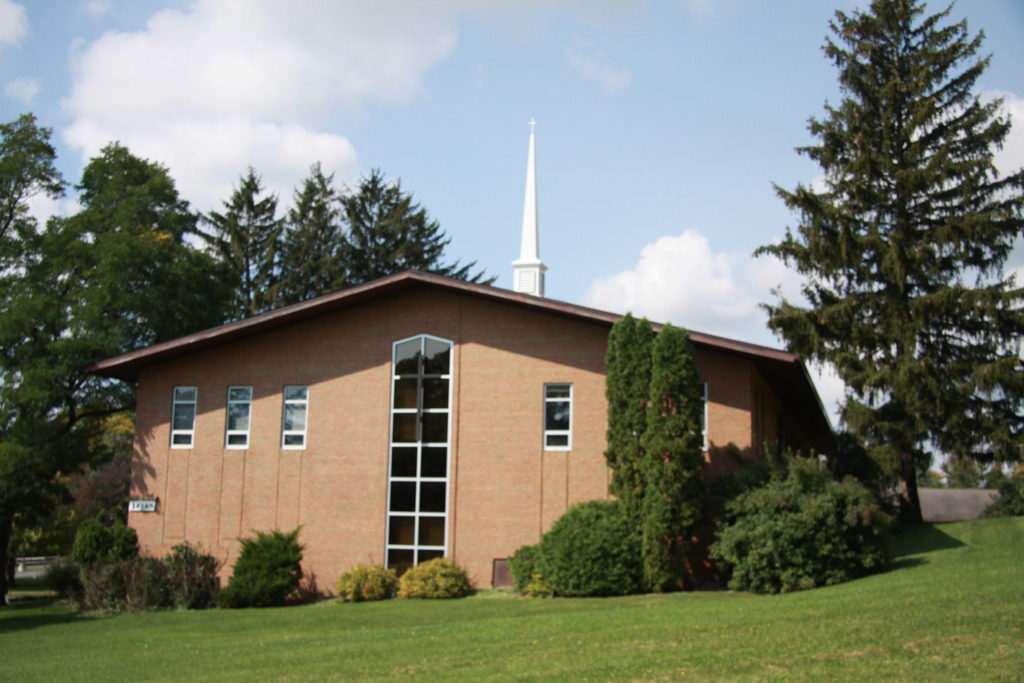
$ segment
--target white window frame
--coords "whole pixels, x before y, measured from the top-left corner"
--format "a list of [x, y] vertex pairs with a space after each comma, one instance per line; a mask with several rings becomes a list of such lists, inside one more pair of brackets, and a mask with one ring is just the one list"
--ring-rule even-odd
[[[420, 563], [420, 551], [427, 551], [432, 554], [440, 551], [443, 557], [448, 557], [450, 510], [452, 451], [452, 407], [455, 343], [451, 340], [427, 334], [419, 334], [392, 342], [391, 399], [390, 403], [386, 529], [385, 564], [390, 566], [388, 559], [391, 550], [412, 550], [414, 567]], [[425, 378], [448, 380], [448, 408], [394, 408], [396, 384], [401, 377], [397, 372], [395, 357], [398, 346], [412, 340], [419, 340], [422, 355], [427, 339], [447, 344], [449, 348], [449, 364], [447, 373], [424, 373], [422, 365], [418, 372], [419, 384]], [[446, 442], [428, 442], [422, 440], [421, 428], [417, 427], [418, 442], [396, 442], [394, 435], [394, 415], [407, 413], [418, 414], [444, 413], [448, 415]], [[420, 492], [422, 483], [438, 483], [444, 485], [445, 512], [421, 512]], [[444, 447], [446, 451], [446, 471], [444, 477], [424, 477], [422, 470], [423, 448]], [[415, 511], [391, 511], [391, 495], [392, 483], [409, 482], [415, 484]], [[416, 476], [393, 476], [393, 455], [395, 447], [406, 448], [416, 448]], [[441, 546], [419, 543], [420, 520], [426, 518], [444, 518], [444, 540]], [[390, 543], [392, 517], [413, 517], [414, 521], [412, 544]], [[422, 400], [422, 387], [418, 391], [417, 404]]]
[[[286, 385], [282, 391], [281, 442], [281, 449], [286, 450], [305, 450], [308, 441], [307, 436], [309, 412], [309, 385]], [[304, 419], [302, 429], [285, 430], [285, 423], [286, 413], [288, 405], [302, 405], [305, 409], [303, 413]], [[300, 399], [288, 399], [288, 389], [303, 389], [305, 398]], [[301, 436], [301, 444], [288, 444], [286, 439], [291, 436]]]
[[[572, 450], [573, 400], [574, 394], [572, 383], [563, 382], [544, 383], [544, 407], [542, 416], [543, 424], [543, 447], [545, 451], [567, 451]], [[547, 409], [548, 403], [567, 402], [569, 407], [569, 430], [549, 429], [547, 423]], [[568, 388], [569, 398], [559, 397], [548, 397], [548, 390], [555, 387]], [[567, 444], [549, 444], [549, 436], [566, 436]]]
[[709, 413], [708, 384], [707, 380], [700, 382], [702, 403], [702, 447], [704, 451], [709, 451]]
[[[253, 391], [252, 386], [236, 385], [228, 386], [225, 419], [225, 449], [249, 449], [250, 433], [252, 425], [252, 413]], [[244, 404], [248, 406], [247, 424], [247, 428], [243, 430], [237, 429], [232, 430], [228, 428], [230, 424], [231, 406], [234, 404]], [[248, 390], [249, 397], [245, 400], [231, 399], [232, 390], [243, 389]], [[231, 436], [244, 436], [244, 443], [231, 443]]]
[[[172, 409], [170, 427], [170, 447], [173, 449], [190, 449], [194, 447], [195, 435], [195, 425], [198, 397], [198, 389], [194, 386], [175, 386], [172, 393]], [[192, 425], [190, 429], [184, 430], [174, 428], [177, 408], [178, 405], [192, 405]], [[194, 392], [192, 400], [178, 400], [178, 393], [179, 389], [190, 389]], [[174, 443], [177, 436], [188, 436], [188, 443]]]

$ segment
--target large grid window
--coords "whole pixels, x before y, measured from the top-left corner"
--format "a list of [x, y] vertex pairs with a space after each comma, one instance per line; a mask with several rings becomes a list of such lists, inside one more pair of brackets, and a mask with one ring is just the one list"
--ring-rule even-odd
[[306, 438], [308, 403], [308, 386], [285, 386], [283, 396], [282, 423], [282, 449], [304, 449], [306, 445]]
[[228, 390], [227, 412], [225, 436], [225, 447], [231, 449], [243, 449], [248, 448], [249, 442], [250, 420], [252, 396], [252, 387], [246, 386], [231, 386]]
[[447, 518], [452, 342], [426, 335], [395, 342], [393, 349], [392, 408], [390, 436], [387, 548], [387, 564], [400, 572], [432, 558], [444, 556], [447, 545]]
[[197, 393], [197, 388], [193, 386], [174, 387], [170, 440], [172, 448], [192, 448], [194, 441], [194, 430], [196, 413]]
[[572, 445], [571, 440], [572, 384], [546, 384], [544, 388], [544, 450], [570, 450]]

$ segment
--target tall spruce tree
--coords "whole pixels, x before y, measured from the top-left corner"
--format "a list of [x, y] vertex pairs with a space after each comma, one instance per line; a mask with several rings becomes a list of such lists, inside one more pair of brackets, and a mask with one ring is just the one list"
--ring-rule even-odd
[[843, 421], [864, 440], [876, 461], [899, 480], [907, 519], [921, 519], [915, 472], [931, 444], [954, 455], [986, 460], [1020, 457], [1024, 376], [1019, 351], [1024, 325], [1020, 291], [1001, 269], [1022, 226], [1024, 171], [999, 176], [992, 158], [1011, 128], [998, 100], [981, 101], [974, 86], [990, 60], [978, 55], [983, 35], [970, 36], [966, 22], [948, 23], [949, 9], [926, 17], [923, 3], [913, 0], [874, 0], [867, 11], [837, 12], [823, 51], [836, 67], [843, 101], [808, 126], [817, 143], [797, 150], [822, 166], [825, 184], [821, 190], [799, 185], [793, 191], [777, 188], [780, 197], [801, 217], [797, 232], [756, 252], [778, 257], [804, 275], [807, 307], [783, 299], [768, 308], [771, 328], [796, 352], [833, 365], [848, 388]]
[[647, 427], [647, 406], [649, 402], [651, 371], [651, 347], [655, 336], [650, 324], [646, 319], [638, 321], [628, 314], [613, 325], [609, 336], [607, 354], [606, 396], [608, 405], [608, 420], [606, 460], [612, 473], [610, 492], [622, 502], [624, 514], [638, 532], [643, 526], [643, 497], [646, 489], [642, 437]]
[[294, 193], [294, 206], [288, 211], [281, 246], [279, 303], [284, 304], [296, 303], [339, 289], [346, 284], [345, 238], [341, 197], [334, 185], [334, 174], [325, 176], [318, 161], [311, 167], [309, 175]]
[[277, 195], [266, 194], [260, 177], [250, 166], [247, 173], [241, 177], [230, 198], [224, 202], [224, 213], [212, 212], [203, 219], [212, 231], [202, 234], [220, 260], [229, 266], [237, 278], [237, 286], [233, 304], [229, 317], [233, 319], [246, 318], [273, 308], [279, 303], [279, 252], [283, 221], [277, 217]]
[[642, 439], [646, 488], [643, 499], [643, 520], [642, 547], [645, 583], [649, 589], [657, 591], [679, 590], [687, 586], [689, 579], [687, 560], [691, 539], [696, 532], [701, 518], [703, 453], [702, 410], [698, 376], [691, 343], [687, 331], [666, 324], [654, 339], [651, 351], [650, 397], [646, 412], [646, 427]]
[[387, 181], [379, 170], [374, 169], [369, 176], [362, 179], [356, 191], [347, 193], [343, 200], [347, 228], [345, 257], [347, 285], [353, 285], [411, 269], [426, 271], [473, 282], [493, 282], [494, 277], [485, 280], [483, 271], [471, 274], [475, 261], [463, 266], [457, 261], [448, 265], [442, 261], [445, 248], [450, 242], [437, 222], [429, 218], [425, 209], [413, 202], [412, 196], [402, 191], [399, 181]]

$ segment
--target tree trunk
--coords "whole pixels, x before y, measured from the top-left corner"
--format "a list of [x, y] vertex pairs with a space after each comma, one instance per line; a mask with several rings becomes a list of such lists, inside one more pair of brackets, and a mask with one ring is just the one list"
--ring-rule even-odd
[[8, 573], [9, 561], [14, 558], [9, 557], [10, 544], [13, 527], [13, 518], [4, 515], [0, 519], [0, 607], [7, 606], [7, 594], [9, 589], [13, 587], [13, 582], [9, 582], [9, 575]]
[[905, 453], [901, 456], [899, 472], [900, 516], [901, 520], [909, 524], [919, 524], [923, 522], [917, 483], [917, 471], [915, 459], [913, 453]]

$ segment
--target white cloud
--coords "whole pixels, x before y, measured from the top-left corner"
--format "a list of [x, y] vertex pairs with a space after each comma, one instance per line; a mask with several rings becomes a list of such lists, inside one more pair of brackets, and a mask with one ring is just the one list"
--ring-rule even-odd
[[85, 3], [85, 7], [86, 11], [95, 16], [101, 16], [110, 13], [112, 10], [112, 4], [111, 0], [87, 0]]
[[5, 87], [4, 91], [6, 95], [27, 104], [31, 102], [39, 91], [39, 85], [36, 80], [29, 78], [23, 78], [9, 82]]
[[28, 30], [28, 22], [24, 6], [11, 0], [0, 0], [0, 44], [18, 45]]
[[1003, 112], [1009, 116], [1012, 126], [1009, 134], [1004, 142], [1003, 148], [995, 153], [994, 162], [997, 168], [1001, 173], [1006, 174], [1018, 171], [1024, 167], [1024, 98], [1008, 92], [991, 92], [986, 94], [986, 99], [990, 97], [1003, 97]]
[[111, 140], [119, 140], [137, 154], [168, 164], [185, 197], [202, 210], [211, 208], [250, 163], [263, 174], [266, 184], [285, 198], [317, 159], [344, 178], [355, 174], [355, 150], [343, 136], [321, 130], [329, 116], [356, 111], [369, 101], [405, 102], [416, 93], [422, 72], [453, 51], [457, 36], [453, 13], [435, 4], [398, 2], [282, 3], [271, 0], [198, 1], [184, 9], [167, 9], [152, 15], [143, 31], [108, 33], [82, 49], [74, 58], [72, 91], [65, 104], [74, 122], [63, 132], [67, 143], [88, 157]]
[[618, 92], [628, 87], [632, 81], [632, 75], [627, 68], [612, 65], [605, 54], [595, 46], [579, 37], [574, 36], [564, 51], [564, 56], [568, 64], [585, 80], [595, 83], [601, 87], [608, 93]]

